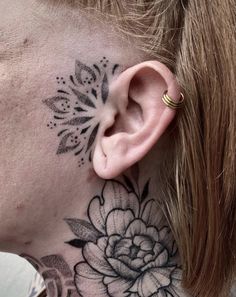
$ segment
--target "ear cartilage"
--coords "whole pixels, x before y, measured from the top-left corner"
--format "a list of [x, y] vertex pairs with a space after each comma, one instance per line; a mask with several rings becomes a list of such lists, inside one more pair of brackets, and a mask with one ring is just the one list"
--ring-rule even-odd
[[175, 110], [178, 109], [182, 108], [183, 104], [185, 99], [183, 94], [181, 92], [180, 94], [181, 96], [178, 102], [174, 101], [168, 94], [167, 96], [167, 91], [166, 91], [163, 96], [162, 99], [163, 102], [170, 108]]

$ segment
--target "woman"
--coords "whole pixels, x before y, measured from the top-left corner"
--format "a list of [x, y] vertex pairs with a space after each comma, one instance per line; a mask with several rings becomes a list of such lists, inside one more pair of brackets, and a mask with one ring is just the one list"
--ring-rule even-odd
[[[236, 103], [235, 98], [235, 15], [236, 4], [234, 0], [124, 1], [93, 0], [73, 1], [11, 1], [6, 5], [3, 0], [0, 3], [2, 34], [1, 52], [1, 125], [3, 129], [1, 148], [1, 226], [0, 230], [1, 250], [17, 253], [29, 260], [45, 278], [49, 296], [188, 296], [227, 296], [235, 271], [235, 251], [236, 243], [235, 220], [236, 211], [235, 192]], [[48, 121], [48, 111], [54, 120]], [[44, 130], [45, 122], [51, 131]]]

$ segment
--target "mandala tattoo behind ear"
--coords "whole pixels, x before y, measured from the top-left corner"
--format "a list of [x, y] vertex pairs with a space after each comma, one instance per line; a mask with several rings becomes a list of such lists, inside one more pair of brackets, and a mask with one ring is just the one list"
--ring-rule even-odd
[[79, 166], [83, 165], [86, 159], [91, 160], [93, 150], [93, 146], [99, 129], [100, 123], [98, 112], [106, 103], [109, 96], [109, 78], [115, 75], [119, 68], [118, 64], [111, 65], [106, 57], [103, 57], [98, 64], [93, 64], [92, 66], [88, 66], [77, 60], [75, 64], [75, 73], [67, 78], [61, 77], [55, 77], [59, 87], [56, 95], [43, 101], [43, 102], [53, 113], [53, 118], [47, 125], [48, 128], [52, 130], [57, 130], [57, 135], [60, 140], [57, 151], [58, 155], [70, 152], [77, 156], [81, 157], [78, 162]]

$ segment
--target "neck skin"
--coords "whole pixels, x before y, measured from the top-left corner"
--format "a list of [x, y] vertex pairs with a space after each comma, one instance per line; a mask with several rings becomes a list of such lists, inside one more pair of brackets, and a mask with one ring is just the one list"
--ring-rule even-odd
[[156, 201], [160, 196], [157, 178], [151, 168], [150, 162], [146, 161], [141, 165], [136, 165], [123, 175], [114, 180], [105, 181], [98, 178], [92, 169], [88, 169], [83, 182], [88, 185], [86, 195], [79, 190], [68, 193], [67, 200], [71, 203], [54, 205], [55, 214], [43, 222], [40, 234], [34, 238], [28, 238], [20, 254], [32, 264], [44, 278], [47, 289], [48, 297], [89, 296], [137, 296], [146, 297], [158, 292], [164, 296], [185, 296], [181, 289], [180, 283], [181, 273], [177, 249], [169, 228]]

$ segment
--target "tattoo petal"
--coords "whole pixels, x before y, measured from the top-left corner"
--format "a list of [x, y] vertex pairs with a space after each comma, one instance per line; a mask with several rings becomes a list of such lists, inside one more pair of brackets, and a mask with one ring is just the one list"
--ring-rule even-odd
[[138, 293], [140, 297], [152, 296], [154, 294], [163, 288], [170, 286], [171, 282], [170, 276], [174, 268], [165, 267], [163, 268], [158, 268], [152, 269], [148, 271], [147, 270], [145, 274], [141, 274], [136, 280], [134, 284], [129, 290], [129, 291], [134, 293]]
[[152, 268], [158, 267], [162, 267], [166, 265], [168, 263], [169, 257], [167, 250], [168, 249], [164, 249], [157, 257], [158, 258], [154, 259], [156, 260], [149, 263], [141, 269], [143, 270], [141, 271], [145, 271]]
[[107, 217], [111, 210], [118, 208], [119, 209], [128, 210], [128, 209], [133, 211], [135, 217], [137, 217], [139, 213], [139, 202], [137, 196], [133, 193], [129, 193], [125, 187], [118, 182], [114, 181], [106, 182], [102, 192], [102, 197], [96, 197], [90, 202], [88, 212], [89, 218], [94, 227], [98, 230], [104, 234], [106, 234], [105, 225]]
[[108, 215], [106, 223], [106, 231], [108, 236], [114, 235], [115, 234], [119, 234], [120, 236], [124, 236], [127, 227], [134, 219], [134, 215], [132, 211], [131, 210], [127, 210], [117, 209], [113, 211]]
[[164, 217], [162, 213], [161, 212], [160, 208], [157, 207], [157, 203], [156, 201], [152, 199], [153, 200], [149, 200], [144, 206], [142, 214], [142, 218], [148, 225], [159, 226], [163, 226], [166, 222], [164, 221]]
[[94, 71], [89, 67], [84, 64], [78, 60], [76, 61], [75, 70], [75, 75], [78, 82], [83, 85], [84, 84], [83, 79], [83, 73], [89, 77], [87, 78], [92, 78], [94, 82], [95, 80], [96, 82], [96, 75]]
[[90, 149], [94, 142], [96, 138], [100, 124], [98, 123], [92, 131], [89, 138], [87, 147], [86, 152]]
[[105, 257], [103, 250], [99, 247], [99, 244], [101, 244], [102, 239], [99, 239], [97, 243], [97, 245], [91, 242], [88, 242], [83, 250], [83, 255], [88, 264], [95, 270], [106, 276], [111, 276], [116, 277], [117, 275], [114, 270], [113, 270]]
[[172, 273], [171, 276], [172, 284], [168, 289], [169, 293], [173, 294], [169, 296], [187, 296], [191, 297], [188, 295], [186, 295], [186, 293], [182, 286], [179, 285], [182, 279], [182, 271], [180, 269], [176, 268]]
[[62, 125], [69, 125], [76, 126], [84, 124], [84, 123], [88, 122], [92, 119], [94, 118], [92, 117], [75, 117], [77, 118], [72, 118], [72, 119], [68, 121], [63, 123]]
[[75, 282], [77, 290], [80, 295], [84, 297], [109, 297], [108, 292], [107, 294], [107, 289], [103, 282], [104, 275], [101, 274], [97, 272], [93, 269], [86, 263], [84, 262], [79, 262], [75, 267], [75, 271], [76, 273], [75, 278]]
[[80, 143], [72, 145], [68, 145], [67, 143], [69, 138], [75, 133], [71, 132], [67, 134], [62, 138], [57, 151], [57, 154], [62, 154], [73, 150], [77, 148], [80, 144]]
[[88, 96], [73, 88], [71, 88], [72, 91], [76, 96], [79, 101], [85, 105], [93, 108], [96, 108], [95, 104], [93, 102]]
[[135, 280], [140, 274], [140, 272], [138, 272], [132, 269], [125, 264], [118, 260], [113, 258], [109, 258], [107, 259], [110, 264], [114, 270], [119, 276], [124, 278], [125, 279]]
[[137, 235], [143, 235], [147, 233], [147, 228], [145, 224], [142, 220], [138, 219], [136, 219], [132, 221], [127, 228], [126, 233], [126, 237], [130, 237], [133, 238]]
[[82, 129], [80, 135], [81, 133], [81, 135], [86, 133], [91, 126], [87, 126], [89, 127], [84, 127], [86, 128]]
[[172, 243], [174, 242], [173, 238], [173, 234], [171, 232], [170, 228], [169, 228], [166, 226], [163, 227], [163, 228], [159, 230], [159, 237], [158, 241], [167, 248], [170, 254], [170, 255], [174, 255], [176, 252], [176, 248], [174, 244]]
[[132, 281], [126, 280], [128, 279], [123, 279], [120, 277], [115, 278], [111, 277], [104, 277], [103, 283], [107, 286], [107, 288], [110, 295], [110, 296], [115, 297], [125, 296], [129, 296], [131, 295], [127, 295], [127, 291], [132, 285]]
[[[49, 98], [45, 100], [43, 100], [43, 104], [44, 103], [52, 110], [56, 113], [62, 114], [66, 114], [69, 112], [62, 106], [64, 103], [64, 105], [68, 103], [69, 101], [69, 99], [61, 96], [57, 96], [55, 97]], [[59, 104], [61, 104], [62, 105], [60, 107]]]
[[94, 89], [92, 89], [92, 93], [95, 98], [97, 99], [97, 91]]
[[102, 100], [104, 104], [106, 103], [108, 96], [109, 92], [108, 81], [107, 74], [105, 74], [103, 78], [101, 89]]

